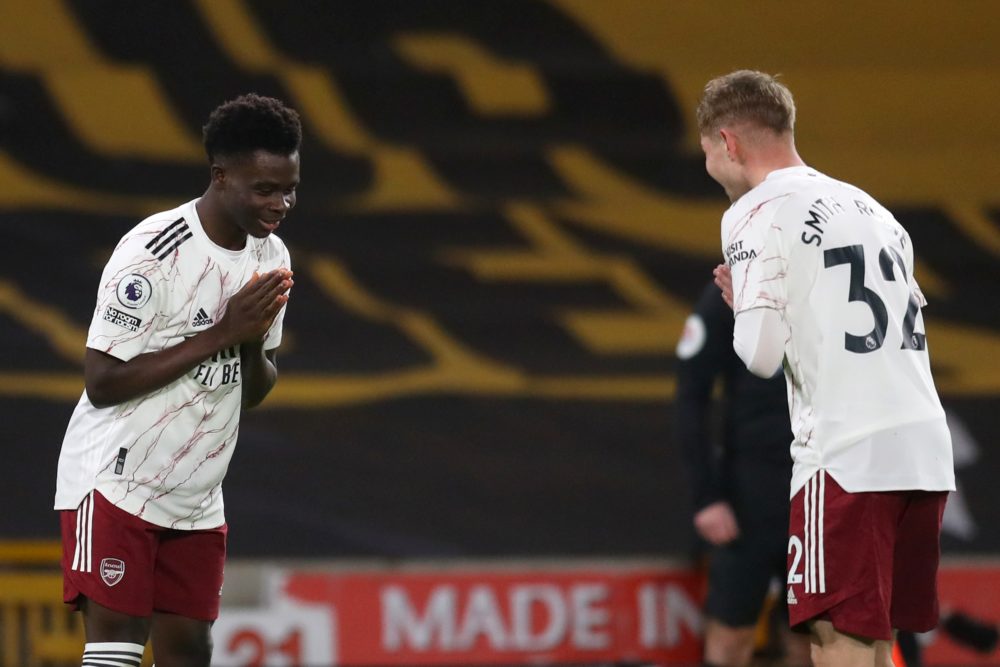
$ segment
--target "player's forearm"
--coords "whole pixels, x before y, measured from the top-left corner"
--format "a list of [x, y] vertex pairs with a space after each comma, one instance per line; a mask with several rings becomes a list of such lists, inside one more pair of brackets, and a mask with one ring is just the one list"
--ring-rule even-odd
[[260, 404], [269, 393], [276, 382], [277, 376], [276, 364], [263, 349], [262, 343], [244, 343], [241, 347], [241, 362], [243, 375], [242, 388], [242, 409], [250, 409]]
[[177, 345], [163, 350], [141, 354], [125, 362], [101, 351], [87, 348], [85, 361], [85, 382], [87, 395], [94, 407], [103, 408], [113, 406], [134, 399], [162, 388], [175, 381], [220, 350], [231, 344], [220, 329], [213, 327], [185, 340]]

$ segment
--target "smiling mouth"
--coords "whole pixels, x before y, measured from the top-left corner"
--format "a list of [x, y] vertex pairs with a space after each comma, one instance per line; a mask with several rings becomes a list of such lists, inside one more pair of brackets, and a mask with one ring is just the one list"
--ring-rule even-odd
[[273, 231], [279, 227], [283, 219], [279, 219], [274, 221], [270, 221], [262, 219], [258, 219], [258, 222], [264, 227], [270, 231]]

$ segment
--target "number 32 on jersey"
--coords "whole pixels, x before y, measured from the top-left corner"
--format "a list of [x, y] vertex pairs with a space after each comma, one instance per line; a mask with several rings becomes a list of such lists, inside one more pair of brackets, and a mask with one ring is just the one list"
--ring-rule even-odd
[[[885, 341], [889, 320], [887, 306], [879, 292], [866, 286], [865, 246], [858, 244], [824, 250], [824, 263], [827, 270], [846, 264], [850, 267], [847, 298], [849, 302], [862, 302], [870, 309], [874, 322], [872, 330], [863, 336], [844, 331], [844, 344], [847, 351], [860, 354], [871, 353], [881, 348]], [[921, 351], [926, 349], [926, 335], [915, 330], [920, 312], [920, 304], [912, 290], [908, 290], [909, 296], [902, 324], [902, 342], [901, 349]], [[896, 268], [901, 279], [905, 284], [908, 280], [903, 258], [897, 248], [886, 246], [880, 249], [878, 258], [879, 274], [885, 282], [897, 282]]]

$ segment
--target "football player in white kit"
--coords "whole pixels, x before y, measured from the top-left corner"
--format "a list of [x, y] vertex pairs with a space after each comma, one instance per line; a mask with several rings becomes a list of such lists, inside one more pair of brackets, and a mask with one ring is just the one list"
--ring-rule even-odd
[[102, 274], [84, 362], [85, 390], [69, 422], [59, 459], [55, 505], [62, 518], [64, 601], [83, 611], [86, 641], [83, 663], [111, 667], [136, 667], [150, 638], [158, 667], [209, 665], [212, 653], [210, 628], [219, 611], [226, 538], [221, 486], [236, 442], [241, 411], [258, 405], [270, 391], [277, 378], [276, 357], [292, 277], [288, 252], [274, 232], [295, 203], [299, 176], [300, 122], [297, 113], [276, 99], [248, 94], [219, 106], [203, 128], [210, 169], [210, 183], [202, 197], [145, 219], [120, 240]]
[[790, 623], [810, 631], [816, 665], [890, 666], [893, 630], [929, 631], [938, 623], [936, 586], [941, 520], [947, 491], [955, 489], [950, 435], [931, 375], [921, 309], [926, 304], [913, 276], [914, 253], [909, 236], [888, 210], [859, 188], [830, 178], [803, 163], [794, 144], [795, 107], [790, 90], [766, 73], [742, 70], [709, 81], [696, 112], [708, 173], [723, 186], [732, 203], [721, 222], [724, 263], [715, 270], [716, 280], [735, 313], [734, 348], [752, 372], [768, 377], [783, 367], [787, 381], [793, 434], [793, 468], [787, 590]]

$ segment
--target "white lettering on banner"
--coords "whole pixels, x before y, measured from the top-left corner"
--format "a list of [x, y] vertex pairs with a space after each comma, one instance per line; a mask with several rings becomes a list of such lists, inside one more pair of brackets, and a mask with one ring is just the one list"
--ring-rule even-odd
[[703, 619], [700, 607], [683, 588], [674, 584], [660, 585], [649, 583], [640, 587], [638, 594], [639, 640], [642, 647], [647, 649], [676, 647], [682, 640], [682, 631], [685, 626], [693, 635], [700, 637], [702, 633]]
[[597, 608], [599, 604], [608, 598], [609, 592], [608, 587], [603, 584], [588, 584], [573, 587], [572, 594], [574, 618], [573, 637], [574, 648], [589, 649], [603, 649], [610, 646], [611, 638], [606, 628], [600, 631], [601, 626], [606, 626], [610, 618], [610, 612], [605, 608]]
[[[611, 646], [610, 611], [601, 605], [609, 599], [609, 585], [599, 583], [570, 586], [567, 591], [553, 584], [524, 584], [502, 587], [498, 596], [497, 585], [482, 584], [471, 587], [459, 607], [459, 594], [454, 586], [442, 585], [432, 590], [423, 610], [416, 608], [405, 586], [387, 585], [381, 591], [382, 615], [382, 645], [387, 651], [397, 652], [401, 650], [458, 652], [473, 649], [480, 638], [484, 637], [493, 650], [537, 651], [554, 649], [568, 637], [573, 648], [584, 650], [606, 649]], [[502, 604], [497, 598], [504, 593], [508, 604]]]
[[483, 585], [474, 587], [470, 592], [455, 648], [462, 650], [471, 648], [480, 634], [485, 635], [493, 648], [502, 649], [507, 647], [506, 634], [503, 624], [502, 614], [498, 606], [496, 598], [490, 587]]
[[[515, 588], [511, 595], [513, 622], [513, 642], [516, 647], [530, 651], [540, 651], [549, 650], [557, 646], [566, 633], [568, 622], [568, 615], [561, 591], [557, 586], [549, 584], [538, 584]], [[532, 609], [536, 603], [543, 605], [548, 615], [548, 625], [536, 634], [531, 633], [535, 616]]]
[[255, 667], [261, 665], [272, 667], [297, 667], [301, 665], [337, 665], [335, 616], [331, 609], [312, 605], [295, 605], [287, 602], [264, 608], [224, 608], [218, 620], [213, 624], [212, 633], [214, 647], [213, 664], [221, 664], [233, 667]]
[[453, 586], [440, 586], [433, 591], [427, 606], [427, 612], [422, 620], [410, 602], [406, 589], [398, 586], [387, 586], [382, 590], [381, 599], [382, 605], [383, 647], [389, 651], [396, 651], [403, 647], [404, 639], [409, 648], [419, 651], [426, 651], [436, 646], [449, 647], [454, 646], [457, 592]]

